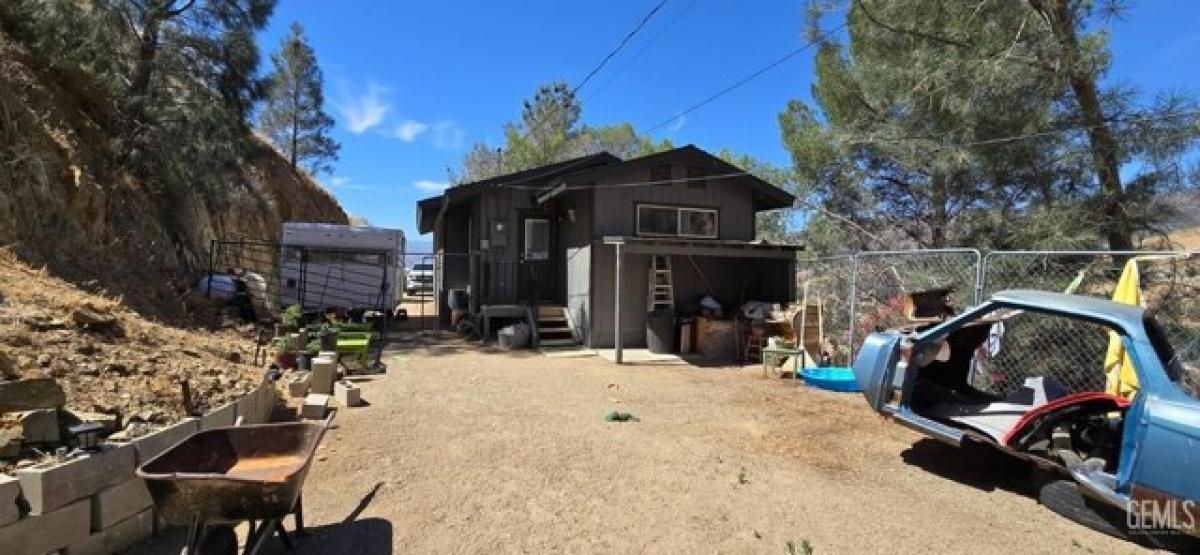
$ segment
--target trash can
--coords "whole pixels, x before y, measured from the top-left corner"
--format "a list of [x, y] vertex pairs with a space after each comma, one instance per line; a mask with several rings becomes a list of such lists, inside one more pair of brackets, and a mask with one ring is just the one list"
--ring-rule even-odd
[[660, 309], [647, 313], [646, 341], [648, 350], [652, 353], [668, 353], [672, 352], [675, 342], [676, 316], [672, 310]]

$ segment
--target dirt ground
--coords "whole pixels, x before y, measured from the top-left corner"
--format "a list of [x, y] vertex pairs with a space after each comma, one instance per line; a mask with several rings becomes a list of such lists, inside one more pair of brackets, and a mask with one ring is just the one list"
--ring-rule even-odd
[[[779, 379], [765, 379], [755, 367], [619, 366], [596, 358], [557, 359], [531, 352], [507, 353], [423, 334], [407, 334], [385, 355], [388, 373], [359, 382], [369, 406], [340, 411], [305, 484], [306, 518], [313, 534], [301, 542], [301, 553], [482, 553], [486, 552], [661, 553], [857, 553], [869, 552], [1094, 553], [1134, 552], [1139, 548], [1071, 523], [1037, 504], [1023, 469], [988, 456], [968, 456], [870, 414], [859, 396], [817, 391]], [[604, 421], [612, 408], [634, 413], [641, 421], [618, 423]], [[178, 552], [160, 542], [152, 552]]]

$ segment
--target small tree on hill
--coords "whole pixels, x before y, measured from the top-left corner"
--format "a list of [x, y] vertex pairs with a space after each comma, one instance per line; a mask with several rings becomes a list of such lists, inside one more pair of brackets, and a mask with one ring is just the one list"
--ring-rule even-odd
[[313, 173], [328, 171], [336, 160], [340, 145], [328, 135], [335, 121], [323, 110], [323, 77], [313, 49], [308, 43], [300, 23], [293, 23], [279, 50], [272, 55], [273, 68], [266, 103], [259, 122], [260, 129], [285, 156], [294, 170], [302, 163]]

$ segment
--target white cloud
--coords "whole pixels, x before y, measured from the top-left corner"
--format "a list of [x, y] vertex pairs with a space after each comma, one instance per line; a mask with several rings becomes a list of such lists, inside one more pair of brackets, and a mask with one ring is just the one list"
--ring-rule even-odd
[[350, 132], [356, 134], [361, 134], [381, 123], [391, 109], [391, 105], [386, 100], [388, 90], [374, 82], [368, 84], [365, 92], [359, 93], [351, 92], [349, 86], [345, 85], [341, 86], [337, 99], [332, 102], [334, 109], [338, 112], [343, 123]]
[[366, 186], [356, 183], [349, 177], [341, 176], [334, 176], [324, 185], [326, 189], [330, 191], [341, 190], [345, 191], [354, 190], [368, 190]]
[[681, 114], [671, 122], [667, 128], [668, 133], [673, 133], [677, 132], [686, 124], [687, 120], [687, 116]]
[[445, 182], [438, 182], [430, 180], [417, 180], [413, 185], [418, 189], [428, 191], [440, 192], [448, 188], [450, 184]]
[[466, 131], [452, 121], [439, 121], [433, 125], [433, 143], [436, 148], [442, 150], [455, 150], [462, 147], [466, 138]]
[[413, 120], [406, 120], [394, 129], [393, 135], [397, 138], [407, 143], [414, 142], [418, 136], [427, 131], [429, 127], [427, 124]]

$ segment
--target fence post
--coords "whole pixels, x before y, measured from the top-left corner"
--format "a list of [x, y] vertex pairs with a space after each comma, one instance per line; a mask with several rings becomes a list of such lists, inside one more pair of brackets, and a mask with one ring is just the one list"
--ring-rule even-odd
[[849, 364], [853, 365], [857, 349], [855, 341], [857, 324], [856, 319], [858, 264], [858, 260], [859, 254], [850, 255], [851, 263], [851, 273], [849, 303], [848, 339], [849, 343]]
[[206, 298], [211, 298], [212, 282], [216, 261], [216, 255], [217, 241], [215, 239], [210, 240], [209, 259], [206, 288], [205, 294]]
[[975, 267], [976, 272], [975, 281], [975, 289], [973, 293], [973, 302], [976, 306], [982, 301], [983, 281], [983, 274], [985, 266], [985, 259], [981, 252], [977, 249], [973, 249], [976, 258]]

